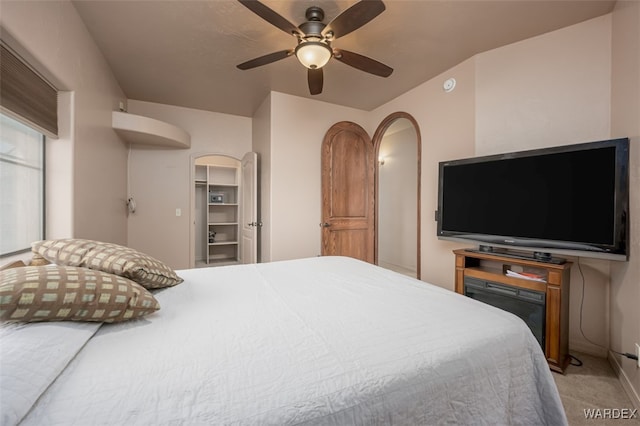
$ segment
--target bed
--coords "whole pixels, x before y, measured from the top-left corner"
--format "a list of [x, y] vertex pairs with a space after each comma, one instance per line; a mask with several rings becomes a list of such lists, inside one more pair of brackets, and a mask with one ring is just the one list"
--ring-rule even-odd
[[184, 283], [153, 292], [162, 309], [141, 319], [113, 324], [66, 322], [19, 324], [4, 323], [0, 328], [0, 422], [4, 425], [86, 425], [91, 424], [128, 425], [434, 425], [438, 424], [537, 425], [563, 425], [567, 422], [557, 390], [541, 348], [526, 325], [514, 315], [446, 290], [361, 261], [343, 257], [322, 257], [297, 260], [177, 271]]

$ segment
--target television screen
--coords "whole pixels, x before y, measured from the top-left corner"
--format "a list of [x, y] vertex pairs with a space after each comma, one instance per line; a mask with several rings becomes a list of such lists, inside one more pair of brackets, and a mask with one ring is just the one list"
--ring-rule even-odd
[[439, 172], [438, 236], [468, 239], [490, 244], [527, 247], [540, 251], [552, 251], [561, 249], [621, 255], [627, 257], [628, 206], [628, 138], [451, 161], [441, 162]]

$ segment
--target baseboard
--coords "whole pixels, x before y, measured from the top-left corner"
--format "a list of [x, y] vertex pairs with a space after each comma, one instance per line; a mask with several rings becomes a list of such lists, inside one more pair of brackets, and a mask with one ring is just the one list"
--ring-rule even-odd
[[640, 410], [640, 396], [637, 390], [633, 386], [631, 382], [625, 372], [612, 352], [609, 352], [608, 357], [609, 362], [612, 368], [618, 377], [625, 391], [629, 397], [633, 404], [636, 409]]
[[575, 351], [602, 358], [608, 358], [608, 351], [606, 348], [591, 344], [587, 342], [583, 341], [579, 341], [569, 340], [569, 352]]
[[389, 262], [379, 261], [378, 265], [384, 268], [389, 269], [402, 274], [407, 275], [412, 275], [415, 277], [416, 272], [416, 268], [415, 267], [413, 268]]

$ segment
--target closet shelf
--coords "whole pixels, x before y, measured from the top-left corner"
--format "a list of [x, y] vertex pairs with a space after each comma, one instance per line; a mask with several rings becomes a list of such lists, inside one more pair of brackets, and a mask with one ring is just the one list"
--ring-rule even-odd
[[189, 149], [191, 145], [190, 135], [182, 129], [171, 124], [147, 117], [137, 115], [118, 111], [113, 111], [112, 116], [112, 126], [114, 130], [128, 142], [132, 144], [139, 144], [169, 148]]

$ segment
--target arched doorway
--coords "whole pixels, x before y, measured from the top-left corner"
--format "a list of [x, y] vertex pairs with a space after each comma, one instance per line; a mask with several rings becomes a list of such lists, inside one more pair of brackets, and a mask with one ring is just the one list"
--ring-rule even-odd
[[420, 266], [421, 262], [420, 256], [421, 234], [420, 228], [421, 184], [421, 139], [419, 127], [416, 121], [409, 113], [397, 112], [386, 117], [377, 128], [373, 138], [374, 152], [377, 159], [375, 171], [375, 264], [418, 278], [421, 276]]
[[241, 160], [227, 155], [210, 153], [194, 155], [190, 158], [191, 176], [190, 257], [190, 267], [215, 266], [238, 263], [257, 263], [257, 245], [259, 221], [257, 217], [257, 154], [249, 151]]

